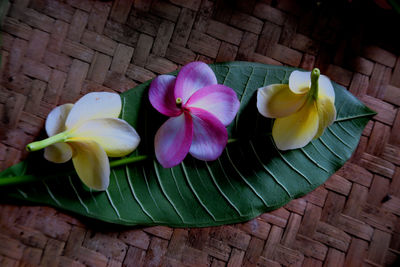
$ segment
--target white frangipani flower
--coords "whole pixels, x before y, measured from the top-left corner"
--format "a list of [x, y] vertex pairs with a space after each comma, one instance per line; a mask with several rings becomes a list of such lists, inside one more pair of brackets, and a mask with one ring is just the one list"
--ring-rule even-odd
[[27, 146], [28, 151], [34, 151], [45, 147], [45, 151], [44, 155], [47, 160], [57, 163], [62, 163], [72, 159], [76, 171], [82, 182], [90, 188], [97, 190], [106, 190], [109, 184], [110, 166], [109, 161], [107, 156], [114, 157], [120, 157], [128, 154], [135, 150], [141, 140], [135, 129], [126, 122], [118, 118], [121, 111], [121, 99], [119, 95], [114, 93], [100, 92], [95, 92], [85, 95], [74, 104], [65, 104], [57, 107], [50, 112], [47, 118], [45, 127], [49, 138], [44, 140], [32, 143]]
[[264, 116], [270, 118], [276, 118], [272, 131], [272, 136], [279, 150], [284, 150], [294, 149], [306, 146], [312, 139], [320, 137], [326, 128], [334, 122], [336, 118], [336, 111], [334, 103], [335, 99], [335, 93], [332, 85], [328, 77], [321, 75], [319, 69], [315, 69], [311, 72], [293, 71], [289, 78], [289, 84], [274, 84], [258, 89], [257, 98], [257, 107], [259, 112]]

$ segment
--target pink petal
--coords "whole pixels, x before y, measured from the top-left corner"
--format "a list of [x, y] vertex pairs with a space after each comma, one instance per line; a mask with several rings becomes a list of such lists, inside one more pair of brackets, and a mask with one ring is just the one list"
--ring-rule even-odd
[[165, 168], [169, 168], [177, 165], [184, 159], [188, 152], [192, 141], [193, 129], [193, 125], [191, 115], [185, 112], [179, 116], [170, 118], [163, 124], [157, 132], [155, 138], [155, 150], [156, 156], [161, 165]]
[[150, 86], [149, 93], [149, 100], [153, 107], [161, 113], [167, 116], [177, 116], [182, 112], [176, 105], [176, 100], [174, 96], [175, 76], [169, 75], [160, 75], [153, 80]]
[[180, 71], [177, 77], [175, 87], [175, 99], [179, 97], [183, 100], [183, 104], [187, 103], [186, 102], [194, 92], [202, 88], [210, 85], [217, 84], [217, 80], [215, 75], [211, 68], [206, 64], [202, 62], [193, 62], [184, 66]]
[[229, 125], [236, 115], [240, 106], [240, 103], [234, 90], [226, 86], [217, 84], [205, 87], [195, 92], [189, 99], [186, 104], [186, 107], [190, 108], [194, 107], [202, 109], [208, 111], [221, 121], [224, 126]]
[[212, 114], [204, 110], [196, 108], [192, 108], [190, 111], [192, 115], [193, 125], [193, 137], [192, 144], [189, 151], [192, 156], [200, 160], [204, 160], [208, 161], [217, 159], [223, 151], [227, 143], [228, 138], [228, 134], [226, 129], [222, 123]]

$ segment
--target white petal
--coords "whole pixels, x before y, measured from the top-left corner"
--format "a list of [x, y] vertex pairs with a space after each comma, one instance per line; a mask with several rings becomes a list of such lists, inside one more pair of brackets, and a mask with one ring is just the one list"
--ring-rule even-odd
[[74, 105], [72, 104], [65, 104], [57, 107], [52, 110], [48, 115], [47, 120], [46, 118], [45, 128], [48, 135], [48, 136], [52, 136], [61, 132], [65, 131], [65, 122], [70, 112], [70, 111]]
[[289, 80], [289, 84], [290, 90], [294, 93], [298, 94], [302, 94], [306, 93], [310, 90], [311, 82], [311, 72], [293, 71], [290, 75]]
[[84, 184], [90, 188], [97, 190], [107, 190], [109, 183], [110, 169], [109, 162], [108, 158], [105, 152], [100, 145], [93, 141], [81, 139], [77, 139], [69, 143], [74, 149], [74, 155], [72, 159], [74, 167], [78, 175]]
[[335, 98], [335, 94], [333, 86], [330, 80], [327, 76], [323, 75], [320, 75], [318, 83], [319, 83], [319, 93], [320, 95], [328, 97], [334, 104]]
[[113, 118], [107, 118], [101, 119], [88, 120], [73, 130], [69, 136], [71, 138], [86, 138], [96, 142], [104, 149], [108, 156], [113, 157], [119, 157], [127, 155], [137, 148], [140, 141], [140, 138], [135, 129], [126, 122], [122, 120]]
[[49, 146], [45, 148], [44, 153], [44, 157], [49, 161], [56, 163], [64, 163], [71, 159], [72, 155], [72, 150], [71, 148], [68, 144], [64, 143], [56, 143], [54, 144]]
[[81, 98], [76, 102], [69, 115], [66, 121], [66, 126], [68, 130], [75, 127], [88, 120], [102, 118], [118, 118], [119, 114], [120, 114], [122, 105], [120, 96], [116, 93], [102, 92], [93, 92], [87, 94]]

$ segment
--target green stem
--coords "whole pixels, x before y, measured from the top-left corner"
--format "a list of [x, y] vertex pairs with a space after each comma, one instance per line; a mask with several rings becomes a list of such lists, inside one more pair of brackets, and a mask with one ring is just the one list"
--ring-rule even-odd
[[49, 146], [50, 145], [60, 142], [65, 142], [65, 141], [68, 137], [68, 132], [64, 132], [57, 134], [46, 139], [39, 141], [33, 142], [27, 145], [26, 147], [27, 151], [29, 151], [30, 152], [39, 150]]
[[234, 143], [240, 140], [235, 138], [230, 138], [229, 140], [228, 138], [227, 144]]
[[[38, 181], [39, 179], [33, 175], [22, 175], [24, 176], [19, 176], [0, 178], [0, 187], [5, 186], [16, 185], [21, 184]], [[150, 158], [148, 155], [139, 155], [137, 156], [124, 158], [112, 161], [110, 161], [110, 167], [112, 168], [132, 163], [144, 161]], [[31, 143], [27, 147], [28, 151], [34, 151], [39, 149], [36, 149], [44, 144], [49, 143], [49, 144], [44, 146], [45, 147], [49, 145], [52, 141], [45, 141], [52, 138], [50, 138], [40, 141]], [[228, 144], [233, 143], [240, 140], [233, 138], [228, 140]], [[55, 176], [57, 175], [50, 175], [39, 180], [44, 180]], [[35, 143], [39, 143], [38, 145]]]
[[38, 181], [38, 178], [32, 175], [25, 175], [23, 176], [18, 176], [2, 178], [0, 180], [0, 187], [5, 186], [20, 184], [31, 182]]
[[311, 85], [309, 93], [309, 97], [310, 95], [315, 101], [318, 97], [318, 82], [320, 75], [320, 71], [318, 68], [314, 68], [311, 73]]
[[118, 160], [110, 161], [110, 166], [111, 168], [132, 163], [143, 161], [148, 159], [150, 157], [146, 155], [139, 155], [139, 156], [124, 158]]
[[[57, 175], [50, 175], [46, 176], [41, 179], [38, 179], [36, 176], [32, 175], [24, 175], [22, 176], [16, 176], [12, 177], [0, 178], [0, 187], [5, 186], [15, 185], [38, 181], [38, 180], [45, 180], [52, 177], [54, 177]], [[112, 168], [131, 163], [143, 161], [149, 158], [147, 155], [140, 155], [138, 156], [133, 157], [118, 159], [119, 160], [110, 161], [110, 167]], [[71, 173], [73, 173], [72, 170]]]

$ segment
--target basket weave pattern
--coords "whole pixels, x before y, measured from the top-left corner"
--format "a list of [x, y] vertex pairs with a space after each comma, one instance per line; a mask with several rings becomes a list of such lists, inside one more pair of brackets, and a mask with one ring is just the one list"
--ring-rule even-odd
[[[366, 127], [357, 150], [349, 162], [323, 185], [304, 197], [293, 201], [278, 210], [264, 214], [246, 223], [218, 227], [191, 229], [173, 229], [165, 226], [128, 228], [106, 225], [69, 215], [49, 207], [0, 204], [0, 266], [239, 266], [382, 266], [394, 264], [400, 256], [400, 48], [391, 39], [379, 40], [379, 29], [370, 27], [372, 18], [367, 15], [357, 17], [344, 10], [352, 5], [346, 1], [339, 1], [331, 7], [326, 2], [283, 0], [239, 0], [235, 1], [211, 0], [172, 0], [168, 1], [132, 0], [99, 1], [89, 0], [13, 0], [2, 26], [0, 105], [0, 171], [18, 162], [26, 156], [24, 146], [35, 139], [43, 129], [46, 116], [57, 105], [75, 101], [90, 91], [111, 91], [122, 92], [158, 75], [172, 71], [191, 61], [199, 60], [207, 63], [240, 60], [298, 67], [310, 70], [315, 66], [334, 81], [346, 87], [367, 105], [379, 113]], [[366, 11], [378, 8], [366, 2]], [[387, 11], [377, 10], [384, 17]], [[352, 12], [366, 12], [355, 8]]]

